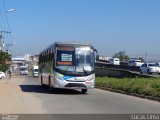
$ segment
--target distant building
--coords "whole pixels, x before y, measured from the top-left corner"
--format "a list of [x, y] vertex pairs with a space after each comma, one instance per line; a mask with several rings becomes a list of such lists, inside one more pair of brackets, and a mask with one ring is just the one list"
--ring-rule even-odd
[[31, 62], [31, 54], [25, 54], [24, 57], [25, 60]]
[[39, 59], [39, 55], [36, 55], [31, 57], [32, 59], [32, 65], [38, 65]]
[[24, 65], [24, 62], [27, 61], [23, 58], [25, 57], [16, 57], [12, 58], [12, 65], [16, 67], [19, 66]]

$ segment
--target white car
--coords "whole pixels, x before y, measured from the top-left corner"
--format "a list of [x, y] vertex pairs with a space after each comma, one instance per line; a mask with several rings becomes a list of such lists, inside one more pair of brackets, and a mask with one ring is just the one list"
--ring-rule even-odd
[[22, 69], [21, 68], [20, 75], [28, 75], [28, 70]]
[[5, 77], [5, 73], [1, 71], [0, 72], [0, 79], [6, 78]]
[[131, 60], [128, 62], [128, 66], [139, 66], [139, 67], [145, 63], [141, 62], [141, 60]]
[[144, 73], [153, 74], [151, 73], [156, 73], [160, 74], [160, 68], [157, 64], [153, 63], [145, 63], [147, 64], [143, 64], [140, 68], [142, 74]]
[[28, 75], [28, 70], [27, 66], [21, 66], [20, 69], [20, 75]]

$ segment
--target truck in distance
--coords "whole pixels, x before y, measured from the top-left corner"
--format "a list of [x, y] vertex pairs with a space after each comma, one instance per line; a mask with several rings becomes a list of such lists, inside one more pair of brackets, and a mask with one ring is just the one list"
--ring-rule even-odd
[[37, 66], [33, 66], [32, 73], [34, 77], [38, 77], [39, 71], [38, 69], [40, 68]]

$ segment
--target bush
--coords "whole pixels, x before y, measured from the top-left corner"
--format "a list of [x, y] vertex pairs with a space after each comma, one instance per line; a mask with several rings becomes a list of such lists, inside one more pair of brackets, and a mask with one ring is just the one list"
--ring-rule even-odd
[[6, 62], [11, 61], [11, 55], [6, 52], [4, 52], [0, 50], [0, 71], [1, 71], [5, 72], [8, 68], [10, 66], [6, 64]]
[[1, 64], [0, 67], [0, 71], [6, 72], [8, 70], [9, 66], [4, 64]]
[[135, 93], [137, 94], [151, 96], [156, 97], [160, 97], [160, 79], [158, 78], [123, 78], [125, 79], [117, 78], [100, 77], [97, 77], [96, 80], [96, 86], [101, 87], [110, 88], [118, 90], [120, 90], [130, 93]]

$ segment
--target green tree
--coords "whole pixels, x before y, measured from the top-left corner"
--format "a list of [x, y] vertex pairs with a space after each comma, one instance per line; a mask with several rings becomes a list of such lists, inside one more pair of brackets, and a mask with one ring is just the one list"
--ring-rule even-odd
[[111, 57], [118, 58], [121, 60], [119, 61], [126, 61], [130, 60], [130, 58], [127, 54], [126, 56], [126, 52], [124, 51], [120, 51], [116, 53]]
[[11, 55], [10, 54], [6, 52], [0, 51], [0, 71], [4, 71], [5, 72], [8, 68], [9, 66], [10, 65], [6, 64], [6, 62], [11, 61]]

